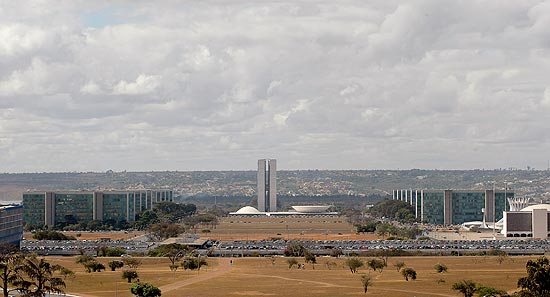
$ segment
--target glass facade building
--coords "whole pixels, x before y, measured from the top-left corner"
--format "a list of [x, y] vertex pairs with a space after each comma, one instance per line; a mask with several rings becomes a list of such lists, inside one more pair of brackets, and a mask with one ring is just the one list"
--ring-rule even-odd
[[27, 224], [38, 226], [44, 225], [49, 226], [53, 226], [59, 223], [88, 223], [93, 220], [110, 221], [118, 222], [123, 221], [131, 222], [135, 221], [136, 215], [145, 210], [153, 209], [155, 202], [173, 201], [173, 190], [125, 190], [123, 191], [67, 191], [45, 192], [29, 192], [23, 193], [23, 221]]
[[392, 199], [404, 201], [412, 205], [416, 213], [416, 217], [420, 222], [438, 225], [444, 225], [461, 224], [465, 222], [476, 221], [494, 222], [503, 218], [503, 212], [509, 210], [509, 200], [514, 197], [514, 191], [494, 190], [394, 190], [392, 194]]
[[23, 223], [22, 219], [23, 215], [23, 205], [10, 205], [8, 206], [0, 206], [0, 247], [15, 246], [19, 246], [23, 233]]

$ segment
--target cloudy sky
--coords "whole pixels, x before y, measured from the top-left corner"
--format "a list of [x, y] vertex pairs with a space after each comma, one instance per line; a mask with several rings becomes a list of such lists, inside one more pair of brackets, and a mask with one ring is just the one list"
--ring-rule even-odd
[[270, 1], [246, 0], [222, 1], [0, 1], [0, 172], [192, 170], [232, 170], [255, 169], [257, 158], [278, 158], [279, 169], [449, 169], [530, 167], [545, 169], [550, 158], [550, 1], [442, 1], [318, 1], [314, 0]]

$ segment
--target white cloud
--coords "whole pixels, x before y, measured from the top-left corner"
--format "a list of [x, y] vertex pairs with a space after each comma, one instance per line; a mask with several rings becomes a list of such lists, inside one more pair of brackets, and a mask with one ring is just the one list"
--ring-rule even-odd
[[80, 88], [80, 92], [84, 94], [89, 94], [96, 95], [101, 94], [103, 93], [100, 86], [93, 81], [90, 81], [88, 82]]
[[[549, 9], [548, 1], [450, 1], [424, 0], [412, 4], [405, 1], [240, 1], [222, 4], [211, 0], [189, 3], [144, 1], [117, 6], [108, 1], [76, 1], [61, 3], [46, 1], [37, 2], [13, 1], [0, 4], [0, 74], [0, 160], [6, 171], [84, 170], [253, 169], [255, 157], [278, 156], [282, 168], [406, 168], [523, 167], [525, 143], [530, 143], [529, 166], [544, 167], [550, 147], [548, 132], [550, 94], [547, 77], [550, 72]], [[493, 152], [502, 150], [502, 142], [507, 144], [502, 158]], [[101, 22], [102, 13], [112, 12]], [[457, 156], [453, 162], [447, 160], [449, 155]]]
[[542, 106], [550, 108], [550, 87], [546, 87], [544, 91], [544, 93], [541, 102], [540, 102]]
[[160, 85], [161, 81], [161, 77], [153, 75], [152, 76], [148, 76], [144, 74], [140, 74], [134, 82], [128, 82], [124, 80], [119, 81], [113, 88], [113, 94], [118, 95], [134, 95], [151, 93]]
[[46, 44], [50, 42], [53, 36], [42, 29], [23, 24], [14, 23], [5, 25], [0, 24], [0, 59], [3, 59], [27, 53], [28, 52], [37, 50]]

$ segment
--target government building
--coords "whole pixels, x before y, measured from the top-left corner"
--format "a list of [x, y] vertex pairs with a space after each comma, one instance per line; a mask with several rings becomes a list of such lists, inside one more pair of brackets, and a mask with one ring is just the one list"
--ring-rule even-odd
[[15, 246], [19, 246], [23, 233], [23, 225], [22, 218], [23, 206], [19, 205], [9, 205], [5, 206], [0, 206], [0, 248]]
[[124, 221], [131, 222], [135, 221], [136, 215], [145, 210], [152, 210], [155, 202], [173, 201], [173, 190], [118, 190], [116, 191], [53, 191], [27, 192], [23, 193], [23, 220], [25, 224], [36, 226], [54, 226], [59, 223], [68, 223], [69, 219], [73, 223], [88, 223], [94, 220], [106, 221], [111, 220], [115, 222]]
[[514, 198], [514, 192], [507, 190], [394, 190], [392, 193], [392, 199], [406, 202], [413, 206], [417, 220], [423, 223], [439, 225], [455, 225], [475, 221], [482, 221], [488, 223], [496, 222], [503, 218], [503, 212], [508, 211], [510, 207], [509, 200]]

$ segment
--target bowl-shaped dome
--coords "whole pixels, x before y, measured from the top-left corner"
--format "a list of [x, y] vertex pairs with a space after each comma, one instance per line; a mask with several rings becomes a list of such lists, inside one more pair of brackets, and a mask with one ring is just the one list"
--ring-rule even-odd
[[298, 212], [303, 213], [321, 213], [326, 212], [329, 207], [330, 209], [330, 205], [313, 205], [309, 206], [292, 206], [293, 209]]
[[249, 206], [244, 206], [246, 207], [243, 207], [236, 212], [236, 214], [260, 214], [259, 210], [253, 207]]

